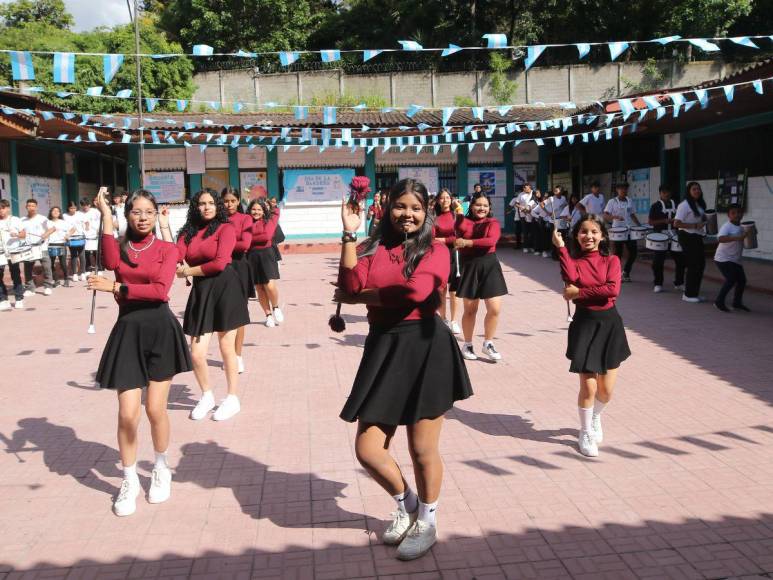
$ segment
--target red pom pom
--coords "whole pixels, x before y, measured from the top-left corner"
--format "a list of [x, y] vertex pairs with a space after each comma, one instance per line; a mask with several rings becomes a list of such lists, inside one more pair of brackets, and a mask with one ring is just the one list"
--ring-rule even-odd
[[366, 176], [355, 176], [352, 180], [350, 184], [351, 196], [353, 201], [362, 202], [370, 191], [370, 179]]

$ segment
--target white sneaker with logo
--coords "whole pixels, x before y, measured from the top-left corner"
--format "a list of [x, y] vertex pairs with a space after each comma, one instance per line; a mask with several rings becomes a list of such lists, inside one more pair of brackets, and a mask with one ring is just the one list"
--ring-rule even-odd
[[456, 321], [452, 321], [451, 324], [451, 329], [453, 334], [457, 335], [461, 333], [461, 329], [459, 325]]
[[0, 311], [6, 311], [11, 309], [12, 308], [10, 302], [7, 300], [2, 300], [4, 301], [0, 301]]
[[229, 395], [224, 399], [223, 399], [212, 417], [216, 421], [222, 421], [230, 419], [235, 415], [240, 412], [240, 403], [238, 397], [235, 395]]
[[169, 499], [171, 492], [171, 486], [172, 474], [170, 469], [167, 467], [165, 468], [154, 468], [151, 475], [151, 483], [148, 496], [149, 503], [154, 504], [163, 503]]
[[592, 414], [592, 433], [596, 444], [601, 444], [603, 441], [603, 432], [600, 415], [596, 414]]
[[416, 520], [418, 513], [418, 509], [411, 513], [400, 510], [392, 514], [393, 520], [382, 535], [382, 540], [385, 545], [397, 545], [404, 539], [410, 528]]
[[136, 512], [136, 499], [142, 491], [138, 480], [134, 481], [123, 479], [119, 493], [113, 505], [113, 510], [116, 516], [123, 517], [131, 515]]
[[417, 559], [427, 553], [437, 541], [437, 527], [420, 520], [416, 520], [410, 528], [397, 549], [397, 558], [405, 561]]
[[483, 353], [490, 359], [494, 361], [498, 361], [502, 359], [502, 355], [495, 349], [493, 342], [488, 342], [484, 343], [483, 348]]
[[477, 356], [474, 352], [472, 345], [464, 345], [462, 348], [462, 356], [467, 360], [478, 360]]
[[265, 322], [265, 326], [269, 328], [272, 328], [276, 326], [276, 323], [274, 317], [270, 314], [266, 316]]
[[579, 438], [579, 450], [581, 454], [587, 457], [598, 457], [598, 447], [591, 433], [581, 430]]

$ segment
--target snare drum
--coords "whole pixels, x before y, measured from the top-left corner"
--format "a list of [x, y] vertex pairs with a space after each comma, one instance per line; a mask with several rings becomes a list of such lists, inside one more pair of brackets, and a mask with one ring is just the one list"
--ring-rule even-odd
[[743, 241], [743, 249], [757, 249], [758, 246], [756, 225], [754, 221], [741, 221], [741, 226], [747, 234]]
[[630, 228], [630, 240], [636, 240], [645, 239], [648, 232], [648, 228], [644, 226], [634, 226]]
[[15, 240], [8, 244], [7, 249], [9, 260], [12, 264], [17, 264], [19, 263], [33, 260], [33, 251], [31, 246], [20, 240]]
[[677, 231], [671, 231], [670, 251], [679, 253], [682, 252], [682, 247], [679, 241], [678, 235]]
[[97, 251], [98, 249], [98, 239], [94, 238], [95, 239], [86, 239], [85, 242], [85, 251]]
[[69, 241], [68, 239], [66, 244], [72, 248], [81, 248], [86, 245], [86, 236], [76, 235], [70, 237]]
[[647, 249], [654, 251], [668, 251], [671, 239], [670, 236], [664, 233], [656, 233], [651, 233], [646, 236], [645, 244]]
[[614, 242], [625, 241], [629, 240], [629, 229], [625, 227], [613, 227], [608, 229], [609, 235], [609, 239]]
[[48, 251], [49, 257], [57, 257], [61, 256], [65, 254], [65, 249], [66, 247], [64, 243], [49, 243]]

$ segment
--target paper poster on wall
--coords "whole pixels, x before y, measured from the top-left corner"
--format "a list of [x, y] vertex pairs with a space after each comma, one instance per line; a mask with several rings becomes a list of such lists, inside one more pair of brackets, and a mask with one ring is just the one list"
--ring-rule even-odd
[[334, 202], [340, 202], [343, 196], [349, 193], [349, 184], [355, 175], [355, 169], [336, 169], [324, 170], [320, 169], [298, 170], [286, 169], [283, 173], [284, 199], [285, 203]]
[[572, 188], [572, 176], [571, 172], [562, 172], [558, 173], [551, 174], [551, 190], [556, 187], [563, 187], [566, 191], [571, 192]]
[[466, 192], [456, 192], [461, 196], [466, 196], [472, 193], [475, 184], [480, 184], [484, 192], [491, 196], [499, 196], [504, 197], [506, 194], [506, 180], [504, 168], [489, 167], [491, 168], [468, 168], [468, 188]]
[[408, 179], [409, 178], [417, 180], [424, 184], [430, 194], [436, 194], [440, 188], [438, 167], [398, 167], [398, 180]]
[[153, 194], [159, 203], [177, 203], [185, 200], [185, 173], [181, 172], [146, 172], [145, 177], [145, 188]]
[[23, 175], [19, 175], [17, 180], [20, 204], [26, 203], [26, 200], [33, 198], [38, 202], [38, 212], [43, 215], [47, 215], [50, 207], [57, 205], [61, 207], [61, 180], [42, 177]]
[[650, 198], [651, 176], [650, 167], [628, 171], [627, 177], [629, 186], [628, 192], [628, 196], [632, 203], [636, 214], [648, 214], [651, 203]]
[[534, 187], [536, 180], [537, 168], [537, 164], [513, 164], [514, 183], [516, 192], [520, 191], [525, 183], [529, 183]]
[[228, 171], [227, 169], [207, 169], [205, 173], [202, 176], [202, 188], [209, 188], [219, 192], [230, 185]]
[[186, 169], [188, 174], [204, 174], [206, 170], [205, 163], [205, 153], [198, 147], [188, 147], [185, 149], [186, 161]]
[[250, 201], [262, 197], [267, 197], [267, 175], [266, 171], [242, 171], [240, 174], [240, 187], [242, 194], [242, 199]]

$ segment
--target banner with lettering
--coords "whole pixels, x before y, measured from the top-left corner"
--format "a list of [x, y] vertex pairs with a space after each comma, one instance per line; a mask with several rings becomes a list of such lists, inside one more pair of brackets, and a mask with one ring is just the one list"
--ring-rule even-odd
[[284, 203], [340, 202], [349, 191], [349, 184], [355, 175], [355, 169], [342, 168], [338, 169], [283, 170]]

